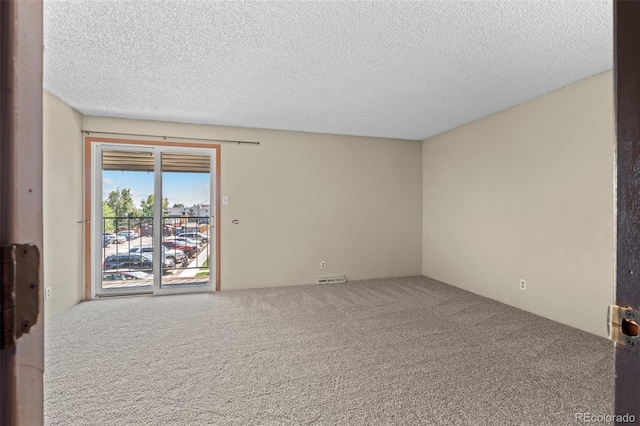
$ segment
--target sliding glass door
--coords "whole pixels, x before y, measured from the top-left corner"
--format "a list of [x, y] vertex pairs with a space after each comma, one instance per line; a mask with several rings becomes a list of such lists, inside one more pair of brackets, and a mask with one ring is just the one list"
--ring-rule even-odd
[[215, 289], [216, 241], [218, 237], [215, 225], [216, 201], [216, 149], [165, 147], [164, 146], [96, 144], [92, 148], [92, 250], [91, 255], [93, 296], [140, 293], [165, 293], [211, 291]]
[[[212, 225], [214, 217], [211, 213], [210, 190], [213, 186], [211, 166], [214, 162], [210, 156], [196, 153], [170, 152], [163, 152], [161, 164], [162, 172], [160, 176], [162, 181], [163, 219], [163, 248], [165, 255], [174, 258], [178, 265], [174, 273], [163, 275], [160, 284], [161, 288], [188, 288], [209, 285], [211, 278], [210, 269], [212, 250]], [[171, 201], [179, 198], [181, 202], [177, 204]]]

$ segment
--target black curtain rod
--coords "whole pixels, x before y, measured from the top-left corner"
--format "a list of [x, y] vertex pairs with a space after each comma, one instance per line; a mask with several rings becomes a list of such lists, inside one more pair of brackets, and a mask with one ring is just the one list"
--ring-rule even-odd
[[198, 138], [188, 137], [166, 136], [159, 135], [139, 134], [127, 133], [109, 132], [86, 130], [82, 129], [81, 133], [89, 135], [92, 134], [115, 135], [125, 136], [146, 137], [160, 138], [163, 140], [171, 139], [192, 140], [214, 142], [229, 143], [246, 144], [259, 145], [261, 142], [253, 141], [244, 141], [232, 140], [216, 139]]

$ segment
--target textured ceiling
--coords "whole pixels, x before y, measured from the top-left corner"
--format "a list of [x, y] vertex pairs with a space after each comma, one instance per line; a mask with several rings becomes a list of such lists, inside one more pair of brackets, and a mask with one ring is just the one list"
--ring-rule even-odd
[[323, 2], [159, 1], [45, 1], [44, 15], [44, 88], [86, 115], [97, 115], [235, 126], [412, 139], [423, 139], [488, 115], [612, 68], [612, 5], [610, 1], [519, 1]]

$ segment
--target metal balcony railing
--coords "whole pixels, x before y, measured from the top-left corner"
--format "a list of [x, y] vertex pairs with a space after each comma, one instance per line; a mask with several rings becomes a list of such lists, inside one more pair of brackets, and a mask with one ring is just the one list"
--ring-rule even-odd
[[[154, 234], [154, 217], [103, 217], [102, 222], [103, 237], [102, 258], [102, 269], [105, 280], [123, 279], [123, 273], [139, 272], [153, 273], [155, 262], [162, 261], [163, 276], [169, 276], [176, 278], [203, 277], [209, 275], [209, 260], [211, 252], [210, 235], [210, 218], [206, 216], [192, 216], [174, 217], [164, 216], [161, 222], [162, 229], [160, 242]], [[157, 244], [162, 244], [161, 259], [155, 259], [152, 252]]]

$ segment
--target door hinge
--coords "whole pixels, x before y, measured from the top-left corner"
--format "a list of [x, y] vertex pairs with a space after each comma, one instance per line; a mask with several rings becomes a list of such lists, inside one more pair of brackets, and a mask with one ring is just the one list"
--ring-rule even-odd
[[622, 307], [615, 305], [610, 305], [608, 311], [608, 318], [607, 322], [609, 339], [618, 344], [632, 348], [637, 348], [640, 342], [638, 339], [640, 319], [640, 312], [629, 307]]
[[6, 349], [15, 345], [16, 340], [24, 334], [29, 332], [31, 328], [38, 320], [40, 297], [40, 283], [39, 279], [40, 263], [40, 254], [38, 248], [31, 244], [14, 244], [0, 247], [0, 255], [2, 262], [0, 280], [0, 318], [1, 334], [0, 349]]

